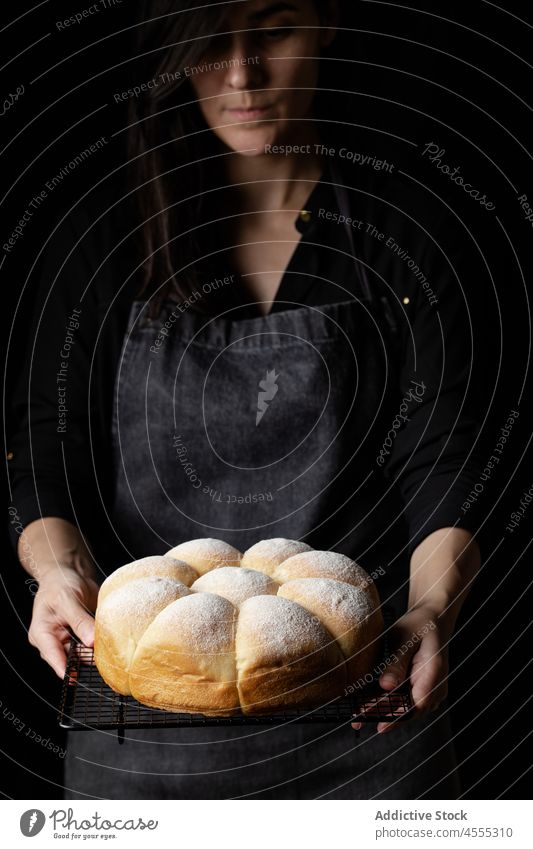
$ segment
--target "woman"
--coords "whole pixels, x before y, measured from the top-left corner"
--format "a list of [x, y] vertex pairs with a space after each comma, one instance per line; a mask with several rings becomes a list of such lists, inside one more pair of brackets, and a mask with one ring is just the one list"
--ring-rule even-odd
[[[31, 408], [11, 447], [14, 501], [25, 529], [17, 550], [23, 566], [40, 582], [28, 639], [62, 678], [70, 627], [84, 644], [91, 645], [98, 584], [116, 566], [200, 536], [220, 537], [242, 550], [267, 536], [302, 539], [317, 549], [343, 551], [376, 575], [382, 601], [395, 607], [394, 655], [379, 682], [387, 690], [409, 677], [416, 709], [411, 722], [362, 728], [359, 738], [346, 728], [304, 726], [187, 729], [129, 732], [124, 747], [105, 731], [69, 734], [65, 798], [457, 798], [459, 788], [447, 712], [447, 646], [467, 590], [479, 567], [479, 550], [460, 507], [478, 474], [469, 457], [477, 426], [470, 414], [468, 347], [461, 291], [453, 263], [460, 259], [460, 240], [453, 237], [454, 253], [446, 255], [434, 237], [453, 232], [447, 216], [429, 194], [392, 174], [350, 166], [349, 145], [338, 143], [321, 111], [320, 58], [332, 51], [341, 8], [334, 2], [248, 0], [195, 11], [192, 3], [144, 3], [138, 56], [155, 64], [146, 75], [145, 98], [130, 97], [130, 199], [104, 185], [108, 196], [71, 214], [48, 256], [28, 375], [21, 383], [18, 405], [23, 416], [30, 381]], [[140, 246], [141, 282], [132, 256]]]

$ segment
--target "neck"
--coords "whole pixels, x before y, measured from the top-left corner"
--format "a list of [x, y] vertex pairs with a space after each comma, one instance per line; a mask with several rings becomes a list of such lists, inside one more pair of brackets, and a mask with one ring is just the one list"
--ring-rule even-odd
[[320, 179], [323, 169], [323, 158], [315, 152], [315, 144], [319, 143], [319, 137], [313, 131], [311, 139], [307, 132], [305, 142], [291, 140], [290, 146], [309, 145], [304, 153], [265, 153], [255, 156], [246, 156], [238, 153], [227, 158], [226, 175], [229, 185], [235, 187], [232, 193], [241, 210], [263, 210], [291, 208], [298, 208], [302, 195], [307, 196], [309, 192], [309, 185], [300, 181], [315, 182]]

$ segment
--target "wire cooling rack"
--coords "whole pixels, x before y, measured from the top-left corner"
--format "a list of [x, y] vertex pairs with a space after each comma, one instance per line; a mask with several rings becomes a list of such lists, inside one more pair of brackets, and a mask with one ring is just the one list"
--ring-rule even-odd
[[[293, 708], [264, 715], [248, 716], [240, 712], [230, 716], [207, 716], [202, 714], [173, 712], [146, 707], [131, 697], [121, 696], [105, 684], [94, 663], [93, 649], [80, 645], [73, 638], [67, 661], [67, 667], [62, 689], [59, 713], [59, 726], [71, 730], [118, 730], [119, 742], [123, 742], [126, 729], [216, 726], [273, 725], [289, 723], [334, 723], [400, 721], [408, 718], [413, 709], [409, 684], [405, 683], [392, 692], [383, 691], [378, 684], [379, 674], [368, 684], [343, 697], [317, 708]], [[395, 614], [386, 607], [383, 612], [386, 627], [383, 643], [383, 660], [389, 653], [387, 633]]]

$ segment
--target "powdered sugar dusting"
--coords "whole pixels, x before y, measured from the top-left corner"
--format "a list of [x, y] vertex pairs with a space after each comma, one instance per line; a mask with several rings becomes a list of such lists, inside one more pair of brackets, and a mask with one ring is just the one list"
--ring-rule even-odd
[[302, 552], [311, 551], [311, 547], [304, 542], [282, 538], [273, 538], [260, 541], [252, 546], [244, 553], [242, 561], [242, 566], [248, 566], [248, 560], [251, 569], [256, 560], [263, 561], [266, 566], [273, 567], [292, 556]]
[[164, 577], [169, 577], [187, 584], [191, 583], [196, 579], [197, 575], [193, 569], [187, 563], [165, 556], [155, 555], [145, 557], [124, 565], [116, 569], [102, 584], [100, 591], [106, 594], [114, 589], [115, 584], [122, 584], [125, 579], [132, 580], [153, 575]]
[[371, 579], [364, 569], [348, 557], [337, 552], [312, 550], [312, 551], [300, 553], [287, 559], [280, 564], [275, 572], [275, 578], [280, 583], [300, 578], [329, 578], [355, 586], [368, 584]]
[[222, 566], [239, 566], [242, 556], [240, 551], [224, 541], [212, 538], [201, 538], [194, 540], [190, 540], [179, 544], [167, 552], [166, 557], [176, 557], [190, 563], [194, 566], [195, 562], [203, 564], [212, 568], [218, 568]]
[[178, 630], [180, 643], [184, 641], [188, 643], [191, 655], [197, 654], [216, 654], [234, 651], [235, 622], [237, 610], [228, 600], [218, 595], [204, 592], [200, 593], [192, 593], [173, 602], [160, 613], [154, 621], [154, 626], [170, 632], [174, 629]]
[[300, 605], [279, 596], [256, 596], [245, 601], [241, 607], [237, 630], [238, 654], [240, 638], [246, 641], [246, 655], [255, 649], [261, 649], [261, 655], [265, 662], [275, 662], [286, 658], [288, 653], [292, 656], [302, 656], [306, 653], [326, 645], [331, 641], [322, 623]]
[[368, 592], [364, 589], [339, 581], [327, 578], [304, 578], [285, 583], [279, 590], [280, 596], [285, 594], [306, 608], [306, 600], [312, 605], [315, 613], [320, 617], [319, 608], [330, 614], [338, 613], [343, 619], [347, 617], [352, 620], [354, 625], [365, 620], [374, 611], [374, 606]]
[[131, 581], [109, 593], [97, 609], [96, 618], [103, 618], [112, 625], [116, 618], [127, 621], [131, 634], [138, 640], [153, 619], [170, 604], [181, 597], [190, 594], [189, 588], [179, 581], [164, 577], [152, 576]]
[[197, 592], [208, 592], [217, 594], [225, 598], [238, 607], [249, 597], [265, 594], [275, 595], [279, 585], [262, 572], [245, 568], [222, 567], [211, 571], [202, 576], [191, 586], [191, 590]]
[[176, 575], [170, 577], [175, 577], [176, 580], [180, 580], [188, 586], [196, 579], [198, 573], [196, 571], [192, 566], [185, 561], [165, 555], [162, 559], [161, 569], [167, 568], [166, 564], [170, 562], [176, 571]]

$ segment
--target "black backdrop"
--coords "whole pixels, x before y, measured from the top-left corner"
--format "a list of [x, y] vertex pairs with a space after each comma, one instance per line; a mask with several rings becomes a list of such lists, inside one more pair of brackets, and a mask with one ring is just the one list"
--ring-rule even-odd
[[[332, 119], [350, 123], [359, 149], [385, 158], [448, 202], [470, 232], [474, 262], [468, 292], [472, 314], [486, 342], [478, 354], [483, 363], [487, 445], [493, 445], [511, 409], [520, 411], [498, 473], [487, 483], [487, 521], [482, 532], [484, 567], [463, 609], [451, 651], [450, 702], [465, 798], [527, 798], [530, 704], [530, 552], [532, 508], [511, 533], [506, 526], [533, 483], [531, 432], [527, 411], [531, 318], [529, 291], [532, 225], [518, 199], [525, 194], [533, 207], [532, 168], [528, 129], [531, 125], [531, 38], [533, 21], [515, 0], [502, 5], [476, 0], [469, 3], [412, 0], [407, 4], [353, 0], [339, 46], [350, 60], [328, 66], [326, 85], [344, 93], [330, 96]], [[104, 135], [106, 144], [46, 195], [11, 252], [0, 251], [3, 300], [8, 314], [6, 400], [23, 361], [42, 245], [62, 216], [92, 186], [124, 162], [125, 105], [114, 102], [113, 94], [143, 79], [137, 61], [130, 58], [134, 3], [110, 1], [80, 23], [59, 31], [56, 22], [91, 4], [64, 2], [6, 5], [1, 14], [3, 68], [1, 76], [2, 219], [1, 232], [3, 246], [32, 197], [79, 152]], [[2, 649], [0, 673], [1, 792], [8, 798], [60, 798], [64, 739], [55, 719], [60, 683], [26, 641], [35, 586], [18, 564], [7, 540], [7, 509], [2, 542]], [[495, 206], [490, 211], [466, 195], [421, 153], [430, 142], [445, 150], [441, 161], [457, 167]]]

